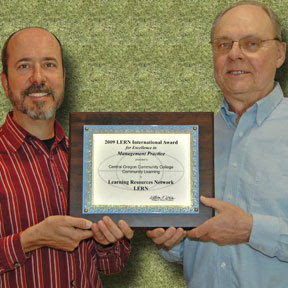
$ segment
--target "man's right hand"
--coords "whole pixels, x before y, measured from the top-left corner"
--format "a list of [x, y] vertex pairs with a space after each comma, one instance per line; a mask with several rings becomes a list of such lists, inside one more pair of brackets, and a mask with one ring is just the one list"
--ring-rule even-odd
[[185, 232], [183, 228], [177, 228], [171, 227], [166, 230], [162, 228], [155, 228], [157, 229], [147, 231], [146, 235], [156, 244], [158, 248], [167, 248], [171, 248], [181, 242], [186, 235], [186, 230]]
[[28, 228], [21, 233], [21, 242], [23, 249], [25, 253], [39, 248], [46, 247], [67, 251], [72, 251], [77, 248], [80, 242], [85, 239], [90, 238], [94, 235], [90, 229], [93, 223], [88, 220], [81, 218], [77, 218], [69, 216], [58, 216], [50, 216], [45, 219], [39, 223], [35, 225]]

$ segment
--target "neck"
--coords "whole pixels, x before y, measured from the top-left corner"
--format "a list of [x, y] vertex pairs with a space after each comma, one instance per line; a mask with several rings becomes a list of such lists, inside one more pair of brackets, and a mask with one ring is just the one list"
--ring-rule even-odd
[[31, 118], [27, 115], [14, 109], [13, 114], [13, 120], [28, 132], [32, 135], [36, 137], [41, 140], [49, 139], [53, 137], [54, 137], [54, 129], [55, 117], [50, 118], [52, 119], [46, 120], [35, 120]]
[[246, 112], [248, 108], [252, 107], [256, 102], [262, 99], [268, 95], [273, 89], [264, 95], [258, 95], [255, 93], [252, 95], [246, 95], [242, 94], [234, 95], [224, 95], [225, 98], [229, 105], [229, 110], [232, 111], [238, 115], [238, 122], [240, 118], [245, 112]]
[[227, 90], [223, 91], [224, 96], [229, 105], [229, 110], [235, 112], [238, 116], [238, 122], [240, 118], [247, 110], [247, 109], [254, 105], [256, 102], [262, 99], [272, 92], [274, 88], [274, 81], [271, 81], [266, 87], [265, 89], [258, 90], [256, 89], [252, 91], [234, 93]]
[[229, 105], [229, 110], [232, 111], [238, 115], [238, 119], [237, 117], [238, 121], [242, 115], [247, 111], [247, 109], [254, 105], [257, 101], [250, 102], [236, 101], [235, 100], [231, 101], [231, 99], [226, 99]]

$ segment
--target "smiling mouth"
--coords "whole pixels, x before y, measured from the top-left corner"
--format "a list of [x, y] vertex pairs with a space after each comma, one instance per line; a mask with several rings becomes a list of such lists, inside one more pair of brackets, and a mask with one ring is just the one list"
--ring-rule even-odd
[[240, 70], [235, 70], [231, 71], [228, 71], [228, 74], [237, 75], [249, 74], [248, 73], [248, 72]]
[[54, 98], [55, 98], [54, 93], [54, 91], [49, 87], [44, 84], [39, 85], [33, 84], [32, 85], [25, 90], [24, 90], [22, 94], [23, 98], [26, 96], [30, 97], [36, 100], [39, 98], [39, 99], [43, 97], [51, 96]]
[[42, 97], [47, 96], [50, 94], [46, 92], [36, 92], [34, 93], [29, 93], [28, 96], [33, 97]]

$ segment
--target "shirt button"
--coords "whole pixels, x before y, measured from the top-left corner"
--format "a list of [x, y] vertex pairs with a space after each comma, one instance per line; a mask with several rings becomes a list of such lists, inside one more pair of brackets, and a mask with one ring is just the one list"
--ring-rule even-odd
[[224, 262], [222, 262], [220, 266], [223, 270], [224, 269], [226, 268], [226, 263]]
[[63, 186], [59, 185], [58, 189], [59, 187], [59, 190], [63, 190]]
[[232, 194], [228, 194], [227, 196], [228, 200], [231, 200], [233, 198]]
[[71, 281], [71, 286], [76, 286], [76, 281], [74, 280]]
[[239, 132], [239, 137], [242, 137], [243, 136], [243, 132]]
[[235, 169], [236, 168], [238, 167], [238, 163], [237, 162], [233, 162], [232, 165]]
[[55, 159], [51, 157], [50, 160], [51, 161], [53, 162], [54, 160]]
[[15, 263], [14, 261], [14, 265], [16, 268], [20, 266], [19, 262], [16, 261]]

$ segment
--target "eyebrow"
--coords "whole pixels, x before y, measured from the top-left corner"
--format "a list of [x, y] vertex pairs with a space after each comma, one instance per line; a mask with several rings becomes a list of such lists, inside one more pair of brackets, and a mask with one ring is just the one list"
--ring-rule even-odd
[[[32, 61], [32, 58], [28, 57], [26, 57], [19, 59], [16, 63], [16, 65], [22, 62], [27, 62]], [[57, 59], [54, 57], [44, 57], [43, 60], [46, 61], [53, 61], [57, 62]]]
[[[260, 38], [257, 36], [252, 34], [248, 34], [250, 35], [247, 35], [243, 37], [242, 37], [238, 40], [242, 39], [247, 38]], [[213, 40], [224, 39], [233, 40], [231, 38], [226, 36], [221, 36], [223, 37], [218, 37], [213, 39]]]

